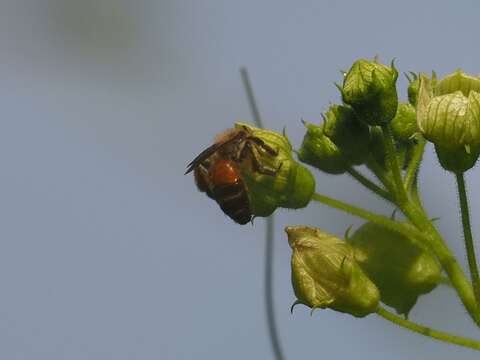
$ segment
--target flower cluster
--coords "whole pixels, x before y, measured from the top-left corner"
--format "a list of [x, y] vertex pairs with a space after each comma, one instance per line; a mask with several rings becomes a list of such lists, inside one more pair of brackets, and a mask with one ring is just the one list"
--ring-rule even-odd
[[[480, 326], [480, 279], [477, 266], [463, 174], [474, 166], [480, 154], [480, 77], [468, 75], [458, 70], [440, 80], [433, 71], [431, 76], [421, 73], [406, 73], [409, 84], [407, 91], [408, 102], [399, 101], [397, 87], [398, 72], [393, 62], [389, 66], [374, 60], [359, 59], [344, 75], [342, 85], [337, 85], [341, 96], [341, 104], [331, 104], [319, 123], [303, 121], [306, 131], [300, 146], [295, 152], [286, 135], [241, 123], [197, 157], [189, 167], [194, 170], [198, 188], [218, 202], [224, 212], [235, 220], [236, 213], [265, 217], [270, 215], [279, 208], [295, 209], [302, 208], [315, 201], [368, 220], [350, 236], [346, 232], [344, 240], [317, 228], [304, 226], [287, 226], [285, 230], [292, 250], [291, 265], [293, 290], [297, 299], [295, 304], [302, 304], [314, 309], [330, 309], [360, 317], [374, 313], [407, 328], [438, 339], [480, 349], [480, 342], [454, 337], [414, 324], [387, 311], [381, 306], [386, 305], [407, 318], [419, 297], [429, 293], [442, 283], [453, 287], [473, 321]], [[433, 143], [441, 167], [455, 174], [457, 180], [461, 214], [470, 275], [469, 280], [422, 204], [417, 181], [422, 158], [427, 142]], [[384, 199], [404, 214], [401, 222], [392, 217], [383, 216], [315, 192], [315, 181], [311, 172], [301, 162], [330, 175], [349, 174], [362, 185]], [[358, 170], [359, 166], [373, 175], [373, 179]]]

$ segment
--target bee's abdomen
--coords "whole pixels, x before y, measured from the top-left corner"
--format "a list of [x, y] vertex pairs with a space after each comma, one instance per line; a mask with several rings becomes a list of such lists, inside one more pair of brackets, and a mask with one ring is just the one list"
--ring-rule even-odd
[[243, 182], [238, 181], [233, 183], [219, 185], [215, 186], [213, 193], [214, 197], [224, 212], [226, 214], [236, 222], [243, 225], [251, 221], [252, 216], [250, 210], [249, 201], [247, 193]]

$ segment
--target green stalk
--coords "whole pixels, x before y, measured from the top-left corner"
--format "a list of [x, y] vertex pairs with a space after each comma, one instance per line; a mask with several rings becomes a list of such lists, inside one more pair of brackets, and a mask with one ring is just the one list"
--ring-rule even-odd
[[369, 211], [323, 195], [316, 192], [312, 197], [312, 199], [323, 204], [369, 221], [390, 229], [410, 238], [417, 240], [420, 244], [425, 242], [423, 234], [417, 231], [412, 227], [395, 221], [387, 217], [373, 213]]
[[404, 186], [409, 192], [415, 180], [416, 176], [418, 170], [425, 150], [426, 140], [422, 137], [419, 142], [415, 147], [414, 152], [411, 159], [406, 171], [406, 174], [404, 178]]
[[393, 187], [393, 183], [390, 175], [383, 167], [379, 165], [377, 161], [370, 155], [366, 163], [367, 168], [375, 175], [380, 182], [384, 185], [386, 189], [390, 191]]
[[477, 303], [472, 286], [463, 270], [441, 236], [431, 222], [426, 214], [416, 205], [410, 201], [398, 206], [405, 215], [425, 237], [428, 243], [429, 247], [435, 254], [440, 263], [447, 274], [453, 286], [469, 314], [476, 324], [480, 327], [480, 315], [477, 310]]
[[418, 172], [415, 177], [412, 185], [410, 191], [411, 197], [419, 209], [421, 211], [425, 213], [425, 211], [419, 194], [418, 187]]
[[[283, 353], [277, 325], [274, 308], [273, 283], [273, 264], [274, 242], [274, 216], [273, 214], [266, 219], [265, 246], [265, 267], [264, 271], [265, 297], [266, 318], [269, 337], [272, 351], [275, 359], [278, 360], [285, 360]], [[241, 67], [240, 72], [252, 115], [252, 116], [256, 124], [259, 128], [263, 128], [263, 122], [261, 118], [250, 81], [247, 69]]]
[[386, 161], [388, 166], [389, 166], [393, 176], [393, 180], [395, 187], [395, 191], [394, 195], [397, 202], [399, 204], [405, 203], [408, 199], [403, 182], [400, 168], [398, 163], [398, 159], [396, 155], [396, 149], [395, 145], [392, 131], [389, 124], [382, 125], [382, 129], [384, 137], [386, 156]]
[[[412, 202], [407, 195], [404, 184], [401, 177], [401, 173], [395, 153], [395, 147], [391, 130], [389, 126], [385, 124], [382, 128], [385, 137], [387, 163], [393, 175], [394, 182], [393, 184], [394, 188], [389, 190], [395, 194], [396, 204], [413, 225], [421, 232], [425, 239], [425, 245], [433, 251], [449, 278], [457, 293], [469, 314], [476, 324], [480, 327], [480, 314], [478, 310], [476, 298], [472, 286], [463, 270], [439, 233], [433, 225], [422, 207]], [[391, 184], [386, 183], [387, 189]]]
[[428, 337], [449, 343], [477, 350], [480, 350], [480, 341], [462, 337], [453, 335], [445, 332], [438, 331], [410, 321], [396, 315], [390, 312], [385, 309], [380, 307], [377, 311], [377, 314], [383, 318], [399, 326]]
[[390, 202], [393, 202], [393, 198], [391, 197], [390, 193], [380, 187], [367, 178], [359, 172], [352, 167], [350, 167], [347, 171], [349, 174], [361, 184], [374, 193], [386, 200]]
[[478, 307], [480, 307], [480, 281], [473, 240], [471, 228], [466, 189], [463, 171], [456, 173], [456, 175], [461, 213], [462, 222], [465, 244], [471, 279], [473, 286], [474, 292]]

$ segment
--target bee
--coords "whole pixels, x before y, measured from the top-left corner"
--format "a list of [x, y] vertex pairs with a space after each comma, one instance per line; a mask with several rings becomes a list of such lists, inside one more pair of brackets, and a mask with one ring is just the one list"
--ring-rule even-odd
[[253, 220], [253, 215], [251, 211], [250, 202], [246, 185], [241, 175], [239, 166], [247, 160], [253, 171], [274, 177], [280, 169], [281, 165], [276, 169], [263, 165], [261, 161], [261, 154], [266, 153], [272, 156], [278, 156], [278, 150], [265, 143], [262, 139], [253, 135], [252, 131], [244, 125], [241, 129], [229, 129], [219, 135], [211, 146], [202, 151], [187, 167], [186, 175], [194, 170], [194, 178], [199, 191], [204, 192], [218, 203], [223, 212], [236, 222], [243, 225]]

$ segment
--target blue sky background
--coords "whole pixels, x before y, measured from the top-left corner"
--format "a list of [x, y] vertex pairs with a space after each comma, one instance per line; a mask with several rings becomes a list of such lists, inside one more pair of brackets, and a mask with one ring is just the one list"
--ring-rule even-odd
[[[299, 119], [318, 121], [330, 102], [340, 101], [333, 83], [341, 81], [339, 69], [347, 69], [356, 58], [378, 56], [386, 62], [395, 56], [400, 71], [436, 71], [442, 76], [460, 67], [473, 74], [479, 73], [478, 23], [480, 4], [476, 1], [324, 1], [51, 0], [1, 0], [0, 5], [0, 112], [0, 359], [151, 359], [172, 360], [195, 359], [271, 359], [263, 309], [263, 221], [241, 227], [230, 221], [206, 195], [198, 193], [190, 176], [183, 176], [186, 163], [211, 142], [214, 135], [238, 121], [251, 119], [238, 71], [240, 66], [248, 66], [263, 117], [268, 127], [280, 131], [285, 125], [292, 142], [298, 146], [304, 133]], [[287, 359], [327, 358], [334, 359], [478, 359], [473, 351], [443, 344], [401, 330], [373, 315], [361, 320], [326, 310], [310, 315], [307, 308], [298, 307], [292, 316], [289, 311], [294, 298], [290, 283], [289, 250], [282, 228], [292, 224], [315, 225], [341, 236], [349, 225], [361, 225], [359, 220], [321, 206], [313, 205], [303, 211], [279, 211], [275, 244], [275, 298], [280, 334]], [[422, 167], [421, 186], [426, 205], [461, 262], [465, 264], [453, 178], [439, 167], [430, 147]], [[469, 321], [451, 289], [443, 287], [420, 299], [410, 318], [458, 334], [480, 338], [480, 333]], [[389, 215], [392, 209], [359, 187], [347, 176], [317, 175], [318, 191]], [[479, 173], [478, 168], [468, 173], [474, 232], [478, 237]], [[399, 85], [405, 100], [406, 79], [400, 78]]]

